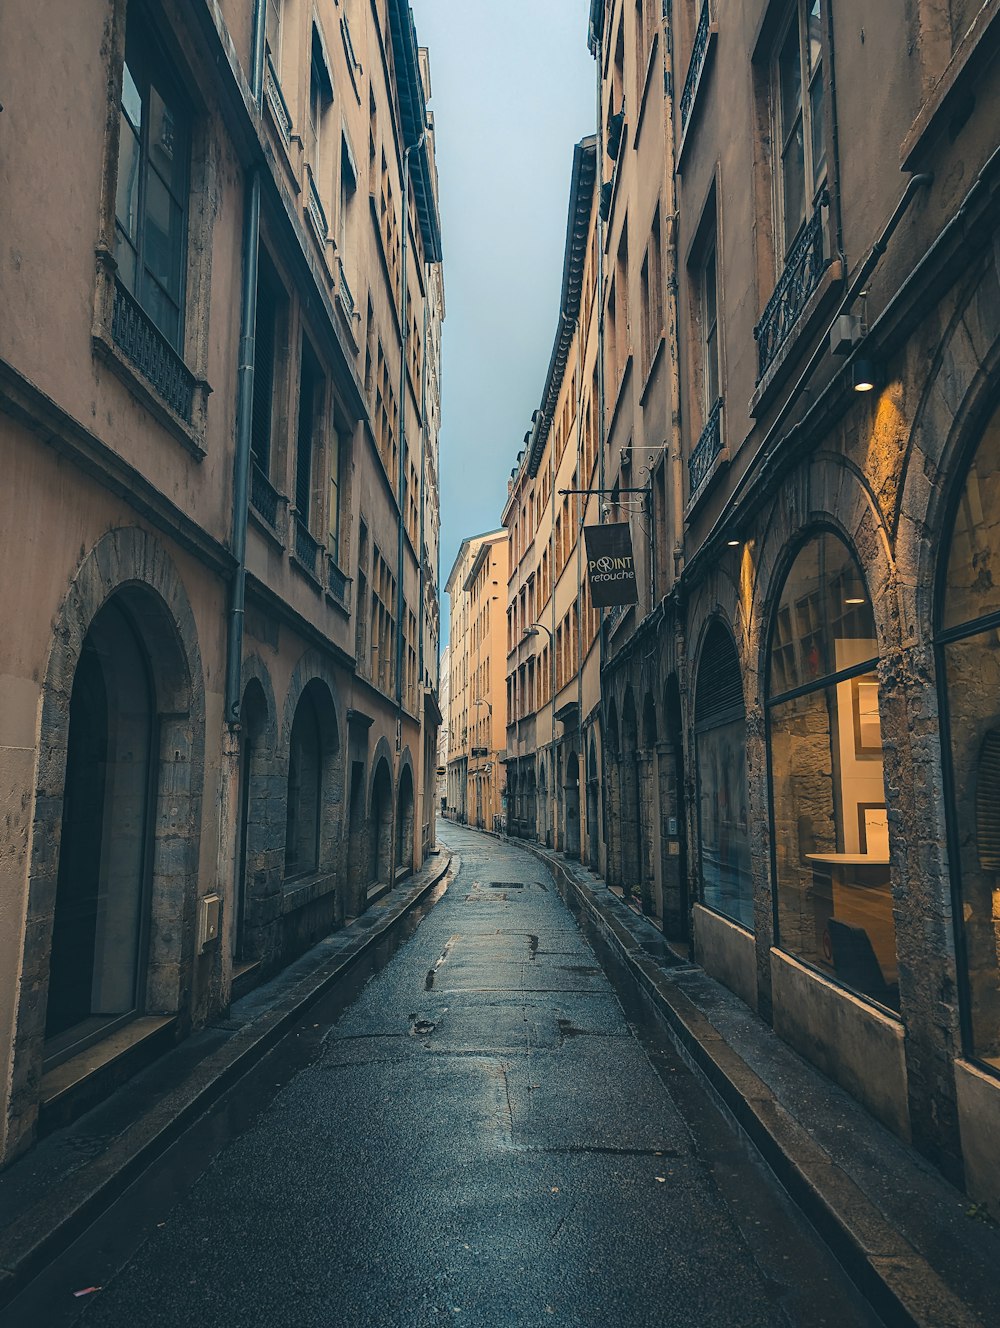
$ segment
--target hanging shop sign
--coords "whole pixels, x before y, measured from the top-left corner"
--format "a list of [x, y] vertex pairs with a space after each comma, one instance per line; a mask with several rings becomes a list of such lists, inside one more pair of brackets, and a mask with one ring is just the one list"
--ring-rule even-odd
[[587, 555], [587, 572], [593, 607], [600, 608], [627, 605], [638, 603], [638, 590], [629, 522], [615, 522], [584, 527]]

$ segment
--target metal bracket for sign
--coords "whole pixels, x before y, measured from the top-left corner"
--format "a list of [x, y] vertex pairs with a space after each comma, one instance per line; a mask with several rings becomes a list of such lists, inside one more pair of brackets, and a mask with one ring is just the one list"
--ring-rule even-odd
[[585, 494], [589, 495], [639, 493], [644, 494], [648, 492], [648, 486], [640, 487], [627, 487], [615, 489], [611, 488], [565, 489], [560, 489], [556, 491], [562, 496], [574, 494]]

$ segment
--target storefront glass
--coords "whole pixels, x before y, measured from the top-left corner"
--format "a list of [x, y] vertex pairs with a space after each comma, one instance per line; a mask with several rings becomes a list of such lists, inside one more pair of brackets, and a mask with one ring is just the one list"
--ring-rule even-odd
[[803, 546], [788, 575], [773, 626], [768, 705], [775, 867], [777, 944], [864, 997], [899, 1011], [895, 934], [890, 891], [889, 848], [877, 677], [877, 643], [872, 608], [861, 572], [844, 543], [826, 532]]

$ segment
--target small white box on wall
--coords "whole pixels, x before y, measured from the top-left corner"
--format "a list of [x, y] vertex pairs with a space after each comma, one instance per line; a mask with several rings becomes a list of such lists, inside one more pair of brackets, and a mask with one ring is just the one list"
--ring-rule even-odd
[[213, 893], [200, 898], [199, 905], [198, 948], [201, 952], [210, 944], [218, 939], [221, 920], [221, 894]]

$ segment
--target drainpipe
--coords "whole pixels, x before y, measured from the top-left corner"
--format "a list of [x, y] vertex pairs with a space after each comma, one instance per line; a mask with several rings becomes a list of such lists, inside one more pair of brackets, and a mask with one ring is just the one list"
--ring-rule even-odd
[[[598, 306], [597, 351], [598, 385], [598, 485], [601, 495], [598, 505], [598, 521], [604, 523], [604, 491], [606, 487], [606, 417], [605, 337], [604, 268], [605, 225], [598, 206], [597, 229], [597, 302]], [[602, 109], [603, 30], [602, 35], [595, 38], [597, 125], [597, 178], [599, 191], [603, 180], [605, 154], [605, 136]], [[606, 610], [602, 607], [599, 611], [599, 691], [603, 703], [603, 686], [605, 659], [605, 638], [604, 633]], [[609, 867], [609, 825], [608, 800], [605, 796], [602, 800], [602, 833], [605, 849], [605, 877]], [[606, 758], [603, 723], [601, 729], [601, 757], [603, 765]]]
[[[426, 284], [423, 312], [423, 358], [421, 368], [420, 403], [421, 418], [420, 439], [420, 460], [418, 502], [418, 613], [417, 620], [418, 680], [417, 695], [419, 705], [424, 685], [424, 602], [425, 598], [424, 549], [425, 522], [424, 517], [427, 420], [426, 415], [427, 385], [427, 340], [430, 285], [429, 279]], [[427, 751], [421, 751], [422, 772], [420, 779], [421, 789], [419, 802], [421, 817], [421, 861], [423, 850], [423, 819], [427, 794]], [[428, 848], [433, 840], [433, 814], [429, 821]], [[426, 745], [422, 710], [420, 716], [420, 731]], [[436, 771], [436, 744], [435, 740], [435, 767]]]
[[[583, 839], [583, 826], [586, 803], [584, 732], [582, 682], [583, 660], [583, 554], [585, 513], [587, 505], [582, 495], [574, 495], [575, 500], [581, 504], [577, 528], [577, 668], [578, 742], [579, 749], [577, 794], [578, 798], [578, 847], [580, 860], [584, 862]], [[584, 361], [583, 357], [584, 331], [582, 324], [578, 320], [577, 329], [577, 381], [578, 385], [576, 402], [577, 426], [577, 474], [581, 476], [581, 464], [583, 453], [582, 424], [582, 406]]]
[[[232, 551], [237, 564], [231, 586], [226, 670], [225, 719], [230, 728], [238, 725], [240, 718], [246, 572], [246, 541], [248, 516], [255, 349], [255, 333], [261, 186], [259, 166], [255, 163], [251, 166], [242, 240], [243, 265], [236, 421], [236, 450], [234, 464]], [[251, 92], [257, 108], [262, 109], [265, 50], [265, 0], [255, 0], [253, 27]]]
[[401, 180], [401, 206], [402, 218], [400, 318], [401, 334], [399, 388], [399, 417], [400, 425], [397, 494], [399, 509], [397, 572], [397, 629], [396, 662], [397, 755], [402, 749], [403, 679], [405, 598], [403, 585], [406, 513], [404, 501], [406, 450], [407, 359], [408, 345], [408, 278], [407, 271], [409, 219], [408, 196], [410, 152], [421, 149], [426, 137], [426, 127], [415, 142], [404, 149]]

